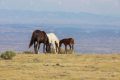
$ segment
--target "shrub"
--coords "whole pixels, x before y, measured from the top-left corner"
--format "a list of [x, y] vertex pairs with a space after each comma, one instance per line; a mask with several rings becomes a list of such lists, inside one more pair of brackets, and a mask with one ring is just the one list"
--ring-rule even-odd
[[12, 51], [7, 51], [3, 53], [2, 53], [0, 57], [6, 60], [12, 59], [15, 55], [16, 57], [16, 53]]

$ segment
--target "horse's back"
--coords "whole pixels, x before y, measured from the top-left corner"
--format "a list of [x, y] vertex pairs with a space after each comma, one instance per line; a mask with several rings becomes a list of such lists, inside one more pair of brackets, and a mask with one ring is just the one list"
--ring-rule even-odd
[[74, 39], [72, 38], [65, 38], [59, 41], [66, 44], [74, 44]]
[[38, 30], [34, 30], [36, 31], [33, 31], [33, 35], [37, 35], [42, 31]]
[[43, 42], [47, 40], [47, 36], [45, 31], [37, 30], [36, 29], [33, 33], [34, 38], [38, 40]]
[[49, 39], [50, 42], [55, 42], [55, 40], [58, 44], [59, 42], [59, 40], [57, 36], [53, 33], [48, 33], [47, 35]]

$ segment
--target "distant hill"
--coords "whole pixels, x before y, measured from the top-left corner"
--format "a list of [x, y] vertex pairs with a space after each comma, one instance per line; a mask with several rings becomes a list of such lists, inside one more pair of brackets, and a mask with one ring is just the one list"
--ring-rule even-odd
[[0, 21], [1, 25], [3, 23], [45, 23], [49, 24], [47, 23], [52, 24], [98, 24], [102, 25], [100, 24], [115, 25], [119, 25], [120, 21], [120, 17], [107, 16], [99, 15], [89, 13], [79, 12], [81, 13], [65, 12], [47, 12], [43, 11], [45, 12], [29, 11], [25, 11], [9, 10], [0, 10]]

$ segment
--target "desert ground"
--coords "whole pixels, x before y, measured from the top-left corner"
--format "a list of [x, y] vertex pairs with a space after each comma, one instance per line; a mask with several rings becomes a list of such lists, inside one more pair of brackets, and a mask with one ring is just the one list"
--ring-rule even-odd
[[120, 80], [120, 54], [18, 54], [11, 60], [6, 60], [0, 59], [0, 80]]

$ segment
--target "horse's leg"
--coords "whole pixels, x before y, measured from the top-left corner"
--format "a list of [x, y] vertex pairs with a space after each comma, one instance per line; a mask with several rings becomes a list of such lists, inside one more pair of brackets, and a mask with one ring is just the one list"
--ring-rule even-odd
[[59, 50], [58, 46], [56, 46], [56, 47], [56, 51], [58, 54]]
[[72, 44], [72, 54], [74, 51], [74, 44]]
[[67, 55], [67, 45], [65, 45], [65, 52]]
[[58, 47], [58, 54], [62, 53], [61, 52], [61, 47]]
[[55, 51], [57, 54], [57, 44], [55, 42]]
[[47, 54], [48, 53], [50, 52], [50, 44], [46, 44], [46, 45], [45, 49]]
[[53, 43], [53, 48], [56, 55], [56, 45], [57, 44]]
[[49, 46], [48, 49], [51, 54], [51, 50], [52, 52], [51, 48], [52, 50], [51, 45], [52, 47], [51, 43], [47, 46]]
[[59, 54], [59, 43], [57, 43], [57, 51]]
[[36, 47], [37, 54], [38, 54], [39, 46], [39, 42], [37, 42]]
[[36, 55], [36, 44], [34, 42], [34, 51]]
[[38, 47], [38, 52], [40, 48], [40, 46], [41, 42], [40, 44], [39, 42]]
[[48, 48], [49, 46], [47, 44], [45, 48], [46, 52], [48, 52]]
[[70, 45], [69, 43], [70, 51], [72, 48], [71, 43]]
[[34, 42], [34, 50], [37, 55], [37, 42]]
[[61, 52], [61, 45], [59, 45], [58, 50], [59, 55]]
[[44, 42], [43, 49], [43, 53], [45, 53], [45, 48], [46, 44]]
[[70, 44], [69, 43], [70, 53], [72, 53], [72, 45]]
[[61, 54], [61, 50], [62, 44], [60, 41], [58, 46], [59, 50], [59, 54]]
[[58, 48], [58, 43], [55, 42], [56, 53], [58, 53], [59, 49], [58, 50], [59, 46]]
[[38, 51], [40, 48], [40, 42], [38, 45]]

